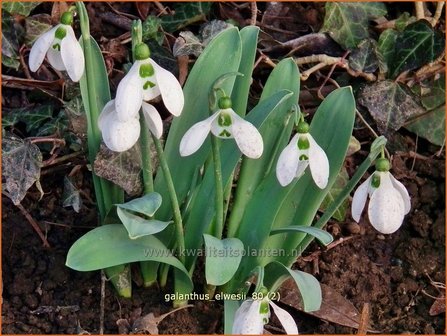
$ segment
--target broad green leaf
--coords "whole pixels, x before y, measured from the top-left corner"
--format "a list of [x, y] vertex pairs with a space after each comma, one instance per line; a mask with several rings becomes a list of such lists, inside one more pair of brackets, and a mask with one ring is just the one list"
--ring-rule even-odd
[[13, 136], [4, 136], [2, 140], [2, 174], [5, 179], [5, 184], [4, 186], [8, 192], [8, 195], [15, 205], [18, 205], [26, 195], [27, 190], [36, 182], [38, 182], [40, 178], [40, 172], [42, 164], [42, 155], [38, 147], [28, 140], [23, 140]]
[[[300, 179], [294, 181], [287, 187], [282, 187], [277, 180], [275, 170], [271, 172], [255, 191], [251, 200], [247, 205], [237, 236], [246, 246], [256, 249], [276, 250], [280, 248], [285, 249], [285, 255], [277, 258], [255, 258], [248, 256], [244, 258], [232, 284], [234, 290], [241, 287], [253, 268], [275, 260], [284, 261], [284, 264], [289, 265], [296, 259], [294, 252], [304, 235], [297, 234], [288, 237], [268, 236], [272, 228], [282, 228], [299, 223], [303, 225], [310, 226], [321, 203], [334, 182], [344, 161], [352, 131], [355, 113], [355, 101], [350, 87], [345, 87], [336, 90], [326, 97], [315, 114], [311, 123], [310, 132], [316, 141], [327, 154], [330, 166], [330, 170], [328, 186], [323, 190], [319, 189], [313, 181], [308, 170]], [[256, 230], [253, 230], [253, 223], [256, 223]]]
[[[111, 100], [109, 84], [107, 72], [101, 50], [95, 40], [91, 37], [86, 39], [81, 36], [80, 43], [85, 55], [85, 71], [79, 82], [83, 104], [87, 118], [88, 146], [88, 150], [89, 160], [92, 165], [99, 150], [102, 137], [98, 126], [98, 122], [99, 115], [106, 103]], [[93, 174], [93, 179], [96, 197], [100, 213], [102, 219], [104, 219], [107, 213], [114, 203], [123, 202], [124, 196], [123, 190], [112, 183]], [[86, 16], [86, 12], [79, 16]]]
[[232, 209], [229, 221], [229, 230], [228, 235], [231, 237], [235, 235], [239, 224], [245, 211], [247, 203], [250, 201], [255, 190], [260, 181], [266, 176], [269, 170], [274, 169], [277, 159], [282, 149], [288, 141], [292, 130], [293, 123], [287, 121], [294, 116], [286, 117], [292, 106], [297, 100], [299, 89], [299, 73], [295, 62], [291, 58], [280, 61], [270, 75], [265, 85], [260, 102], [266, 99], [284, 88], [294, 93], [287, 101], [277, 107], [279, 110], [275, 119], [271, 121], [270, 125], [264, 129], [262, 135], [264, 143], [264, 152], [260, 159], [254, 160], [244, 158], [242, 164]]
[[79, 190], [75, 187], [69, 178], [69, 177], [65, 176], [64, 179], [64, 188], [62, 196], [63, 207], [69, 207], [71, 206], [75, 212], [79, 213], [80, 209], [82, 205], [82, 201]]
[[390, 64], [391, 64], [395, 50], [395, 45], [398, 34], [398, 32], [392, 29], [387, 29], [381, 33], [378, 42], [378, 51], [387, 67], [381, 72], [388, 72]]
[[288, 277], [292, 277], [292, 278], [297, 286], [302, 299], [304, 311], [315, 311], [320, 309], [322, 298], [321, 286], [317, 279], [310, 274], [300, 271], [291, 269], [278, 262], [274, 261], [265, 266], [265, 274], [273, 275], [270, 279], [276, 279], [272, 282], [265, 282], [266, 287], [273, 292], [277, 290], [280, 286]]
[[123, 225], [119, 224], [110, 224], [101, 226], [89, 232], [76, 241], [70, 249], [67, 256], [66, 265], [71, 268], [78, 271], [90, 271], [97, 270], [138, 261], [154, 261], [168, 264], [181, 271], [182, 276], [181, 280], [192, 290], [193, 286], [192, 282], [186, 270], [179, 260], [172, 255], [171, 251], [164, 246], [157, 238], [151, 235], [142, 237], [137, 239], [130, 239], [127, 231]]
[[[185, 245], [187, 249], [198, 249], [202, 243], [196, 239], [205, 232], [214, 218], [215, 210], [215, 202], [210, 200], [209, 195], [213, 195], [215, 188], [213, 165], [211, 162], [206, 171], [202, 182], [198, 188], [196, 196], [192, 201], [190, 211], [184, 223], [188, 229], [185, 232]], [[250, 122], [259, 130], [262, 135], [265, 130], [271, 127], [273, 122], [278, 118], [277, 114], [282, 112], [285, 119], [285, 112], [275, 108], [292, 96], [291, 92], [284, 90], [275, 94], [261, 102], [247, 115], [246, 120]], [[222, 173], [222, 179], [224, 186], [233, 181], [230, 178], [241, 156], [241, 154], [233, 139], [221, 141]], [[189, 270], [193, 265], [195, 260], [195, 256], [186, 256], [186, 261], [185, 265]]]
[[234, 300], [227, 299], [225, 300], [224, 301], [224, 334], [227, 335], [232, 334], [233, 325], [235, 317], [235, 314], [240, 305], [238, 301]]
[[418, 135], [426, 139], [432, 143], [436, 145], [441, 146], [445, 144], [445, 139], [446, 135], [445, 128], [445, 117], [446, 109], [445, 105], [443, 105], [418, 118], [413, 122], [412, 122], [404, 127]]
[[287, 233], [292, 234], [295, 232], [305, 233], [311, 235], [321, 242], [321, 243], [325, 245], [330, 245], [328, 244], [332, 243], [333, 239], [332, 235], [328, 233], [329, 232], [317, 228], [306, 226], [290, 226], [288, 227], [280, 228], [272, 230], [270, 234], [271, 235], [282, 234]]
[[26, 31], [25, 36], [25, 43], [28, 47], [32, 46], [35, 40], [47, 31], [52, 28], [51, 21], [51, 15], [34, 15], [36, 16], [29, 17], [25, 19], [25, 27]]
[[212, 4], [211, 2], [187, 2], [183, 3], [179, 3], [174, 6], [174, 15], [166, 15], [161, 17], [161, 24], [164, 30], [168, 32], [174, 32], [193, 23], [205, 20], [206, 16], [209, 12]]
[[356, 71], [367, 73], [372, 73], [376, 71], [379, 65], [379, 61], [377, 57], [377, 42], [372, 39], [366, 39], [360, 43], [357, 48], [352, 51], [349, 58], [349, 64], [352, 69]]
[[395, 78], [402, 72], [418, 68], [433, 61], [441, 55], [445, 48], [445, 35], [435, 29], [425, 20], [420, 20], [407, 26], [403, 32], [397, 36], [394, 48], [395, 50], [390, 66], [390, 74], [391, 78]]
[[[185, 105], [181, 116], [173, 120], [164, 150], [167, 161], [169, 166], [179, 202], [182, 204], [188, 194], [193, 178], [204, 163], [210, 151], [210, 140], [205, 141], [200, 150], [188, 157], [181, 157], [179, 151], [179, 145], [182, 137], [191, 126], [209, 116], [208, 101], [208, 92], [215, 79], [228, 72], [234, 72], [238, 70], [241, 56], [241, 42], [238, 30], [233, 28], [222, 32], [214, 39], [199, 57], [189, 75], [184, 88]], [[155, 190], [161, 194], [163, 202], [157, 214], [158, 218], [162, 220], [169, 220], [172, 216], [172, 207], [162, 171], [158, 170], [154, 183]], [[230, 95], [233, 80], [229, 80], [223, 88]], [[222, 51], [232, 51], [227, 53]]]
[[2, 3], [2, 9], [6, 11], [11, 14], [16, 14], [24, 16], [28, 16], [34, 8], [35, 8], [42, 2], [35, 2], [29, 1], [25, 2], [21, 1], [6, 1]]
[[160, 221], [153, 219], [145, 219], [139, 216], [135, 215], [130, 212], [125, 210], [118, 205], [117, 214], [124, 226], [128, 232], [130, 239], [136, 239], [144, 236], [151, 235], [155, 234], [164, 230], [171, 222], [166, 222]]
[[236, 238], [229, 238], [221, 240], [213, 236], [207, 234], [203, 234], [206, 252], [205, 273], [207, 284], [217, 286], [227, 283], [234, 275], [238, 268], [244, 251], [244, 247], [241, 241]]
[[256, 54], [257, 41], [258, 41], [259, 28], [254, 26], [247, 26], [240, 31], [240, 35], [242, 43], [242, 53], [238, 72], [244, 75], [242, 76], [237, 76], [235, 80], [234, 86], [231, 97], [232, 99], [232, 107], [242, 118], [246, 114], [250, 85], [251, 87], [253, 67]]
[[379, 129], [384, 134], [388, 129], [397, 130], [404, 125], [406, 121], [423, 114], [425, 111], [418, 101], [418, 98], [403, 84], [388, 80], [384, 80], [365, 86], [362, 90], [358, 98], [358, 102], [362, 105], [366, 107], [376, 122]]
[[352, 49], [358, 46], [360, 42], [369, 36], [369, 20], [371, 20], [386, 15], [387, 11], [385, 5], [379, 2], [327, 2], [325, 7], [326, 12], [323, 26], [321, 30], [323, 32], [328, 32], [333, 39], [345, 49]]
[[[348, 174], [344, 166], [339, 173], [333, 185], [323, 201], [321, 205], [320, 210], [324, 212], [345, 187], [349, 178]], [[334, 213], [332, 217], [336, 219], [337, 221], [341, 222], [345, 220], [347, 210], [349, 203], [347, 198], [338, 209]]]
[[147, 216], [152, 217], [158, 209], [162, 203], [162, 199], [159, 193], [153, 192], [145, 195], [139, 198], [136, 198], [126, 203], [121, 204], [117, 204], [117, 207], [139, 213]]

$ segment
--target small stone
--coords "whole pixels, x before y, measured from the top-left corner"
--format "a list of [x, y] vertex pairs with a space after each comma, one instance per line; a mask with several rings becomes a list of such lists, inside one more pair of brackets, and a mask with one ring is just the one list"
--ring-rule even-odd
[[377, 237], [377, 239], [381, 240], [385, 240], [385, 236], [381, 234], [378, 234]]

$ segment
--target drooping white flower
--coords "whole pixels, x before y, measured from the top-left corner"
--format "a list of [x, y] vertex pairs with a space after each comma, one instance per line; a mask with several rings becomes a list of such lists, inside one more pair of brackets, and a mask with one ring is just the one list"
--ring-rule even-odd
[[135, 116], [139, 111], [144, 101], [149, 101], [161, 95], [163, 102], [170, 113], [175, 116], [180, 116], [184, 105], [184, 98], [182, 89], [180, 84], [174, 75], [161, 67], [149, 57], [150, 53], [149, 49], [146, 44], [141, 43], [135, 47], [136, 60], [127, 74], [121, 81], [117, 90], [115, 106], [119, 120], [124, 121]]
[[85, 65], [83, 52], [71, 26], [73, 19], [73, 15], [69, 12], [65, 12], [61, 18], [61, 23], [51, 29], [38, 38], [34, 43], [31, 49], [29, 57], [29, 64], [30, 70], [34, 72], [38, 70], [46, 56], [50, 64], [57, 70], [67, 72], [72, 81], [78, 82], [83, 75]]
[[[138, 140], [140, 133], [139, 113], [125, 121], [119, 120], [115, 105], [117, 100], [110, 100], [104, 107], [98, 119], [98, 124], [99, 128], [102, 133], [103, 140], [107, 147], [113, 151], [122, 152], [132, 148]], [[149, 129], [157, 138], [161, 137], [163, 131], [162, 126], [162, 120], [155, 107], [143, 101], [142, 109], [146, 124]]]
[[370, 199], [368, 207], [368, 216], [371, 224], [376, 230], [384, 234], [391, 234], [398, 230], [402, 223], [405, 215], [409, 213], [411, 206], [410, 196], [404, 185], [393, 177], [389, 171], [390, 166], [388, 160], [384, 159], [379, 159], [376, 165], [376, 170], [366, 181], [361, 184], [354, 194], [352, 202], [352, 216], [355, 221], [359, 222], [362, 213], [365, 206], [368, 195]]
[[278, 180], [282, 186], [286, 186], [292, 182], [296, 178], [300, 178], [304, 173], [307, 167], [309, 166], [313, 180], [320, 189], [324, 189], [327, 185], [329, 176], [329, 161], [324, 151], [316, 142], [310, 133], [308, 133], [309, 125], [305, 122], [301, 121], [298, 125], [298, 132], [280, 154], [276, 168], [276, 174]]
[[187, 156], [196, 152], [201, 146], [210, 132], [216, 137], [224, 139], [235, 139], [236, 143], [243, 154], [250, 158], [257, 159], [262, 155], [263, 149], [263, 142], [262, 137], [257, 129], [249, 122], [238, 116], [231, 107], [231, 101], [229, 97], [223, 97], [219, 99], [219, 109], [211, 116], [204, 120], [193, 125], [184, 135], [180, 143], [180, 152], [181, 156]]
[[264, 325], [267, 324], [270, 316], [270, 305], [273, 309], [275, 314], [278, 318], [285, 330], [287, 334], [298, 335], [298, 329], [294, 320], [290, 314], [286, 311], [267, 298], [260, 300], [254, 300], [250, 299], [243, 302], [236, 312], [233, 324], [232, 334], [248, 334], [250, 335], [263, 334]]

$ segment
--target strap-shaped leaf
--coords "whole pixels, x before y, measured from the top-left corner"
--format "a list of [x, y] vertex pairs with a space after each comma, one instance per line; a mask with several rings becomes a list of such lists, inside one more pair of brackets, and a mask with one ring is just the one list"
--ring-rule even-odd
[[[191, 126], [209, 116], [208, 99], [209, 90], [216, 78], [226, 73], [238, 71], [241, 55], [241, 40], [237, 28], [230, 28], [218, 34], [205, 49], [196, 62], [188, 77], [187, 81], [184, 87], [185, 105], [181, 115], [173, 120], [164, 150], [167, 161], [170, 168], [178, 199], [181, 205], [188, 193], [192, 178], [203, 164], [208, 156], [210, 148], [210, 143], [208, 139], [196, 153], [188, 157], [181, 157], [179, 151], [179, 145], [183, 136]], [[157, 173], [153, 188], [162, 195], [163, 202], [157, 214], [160, 219], [169, 220], [172, 216], [172, 207], [163, 174], [161, 168]], [[227, 94], [231, 94], [234, 79], [229, 79], [223, 87]]]
[[290, 226], [288, 227], [280, 228], [272, 230], [270, 234], [271, 236], [273, 235], [285, 233], [304, 233], [309, 234], [318, 239], [321, 243], [325, 245], [329, 245], [333, 240], [333, 238], [331, 234], [330, 234], [326, 231], [314, 227], [302, 226]]
[[177, 273], [181, 275], [181, 279], [191, 291], [193, 287], [192, 282], [185, 268], [179, 260], [155, 237], [151, 235], [142, 237], [137, 239], [130, 239], [127, 231], [123, 225], [119, 224], [112, 224], [99, 227], [89, 232], [76, 241], [70, 249], [67, 256], [66, 266], [78, 271], [90, 271], [102, 269], [113, 266], [140, 261], [154, 261], [169, 264], [182, 272]]
[[264, 282], [265, 286], [272, 292], [276, 291], [279, 287], [288, 277], [292, 277], [298, 287], [303, 303], [304, 311], [315, 311], [320, 309], [322, 298], [321, 285], [315, 277], [308, 273], [297, 270], [293, 270], [285, 266], [279, 262], [274, 261], [265, 266], [265, 273], [273, 275], [268, 278], [274, 280], [271, 282]]
[[162, 203], [161, 195], [155, 192], [151, 192], [139, 198], [134, 199], [126, 203], [115, 205], [119, 208], [128, 210], [143, 214], [147, 216], [152, 217], [158, 209]]
[[223, 285], [231, 279], [237, 270], [243, 254], [244, 247], [241, 241], [236, 238], [229, 238], [221, 240], [213, 236], [206, 234], [204, 234], [206, 257], [205, 272], [207, 283], [216, 286]]

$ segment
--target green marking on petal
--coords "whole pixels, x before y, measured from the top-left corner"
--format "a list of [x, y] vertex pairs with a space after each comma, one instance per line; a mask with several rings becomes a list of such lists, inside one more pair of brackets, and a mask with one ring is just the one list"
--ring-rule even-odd
[[60, 51], [61, 49], [60, 44], [58, 43], [55, 44], [51, 47], [55, 50]]
[[227, 138], [231, 137], [231, 133], [229, 131], [225, 130], [223, 130], [220, 134], [219, 132], [219, 136], [225, 137], [229, 137]]
[[309, 149], [310, 145], [308, 138], [305, 136], [300, 136], [297, 143], [299, 149], [301, 150], [305, 150]]
[[219, 114], [218, 121], [218, 125], [222, 127], [227, 127], [232, 125], [232, 119], [230, 114], [222, 112], [222, 113]]
[[146, 81], [144, 85], [143, 84], [143, 89], [146, 90], [149, 88], [151, 88], [155, 87], [155, 83], [154, 83], [150, 81]]
[[308, 156], [304, 154], [302, 154], [299, 158], [300, 161], [304, 161], [308, 160]]
[[269, 312], [269, 305], [268, 301], [262, 301], [260, 305], [259, 312], [260, 314], [265, 315], [263, 314], [268, 314]]
[[143, 78], [150, 77], [154, 75], [154, 70], [153, 66], [149, 63], [145, 63], [147, 64], [143, 64], [140, 66], [139, 73], [140, 77]]
[[378, 174], [374, 174], [371, 180], [371, 186], [375, 188], [378, 188], [380, 185], [381, 180], [379, 175]]
[[55, 35], [55, 37], [58, 39], [62, 40], [66, 35], [66, 29], [64, 27], [60, 27], [56, 30]]

